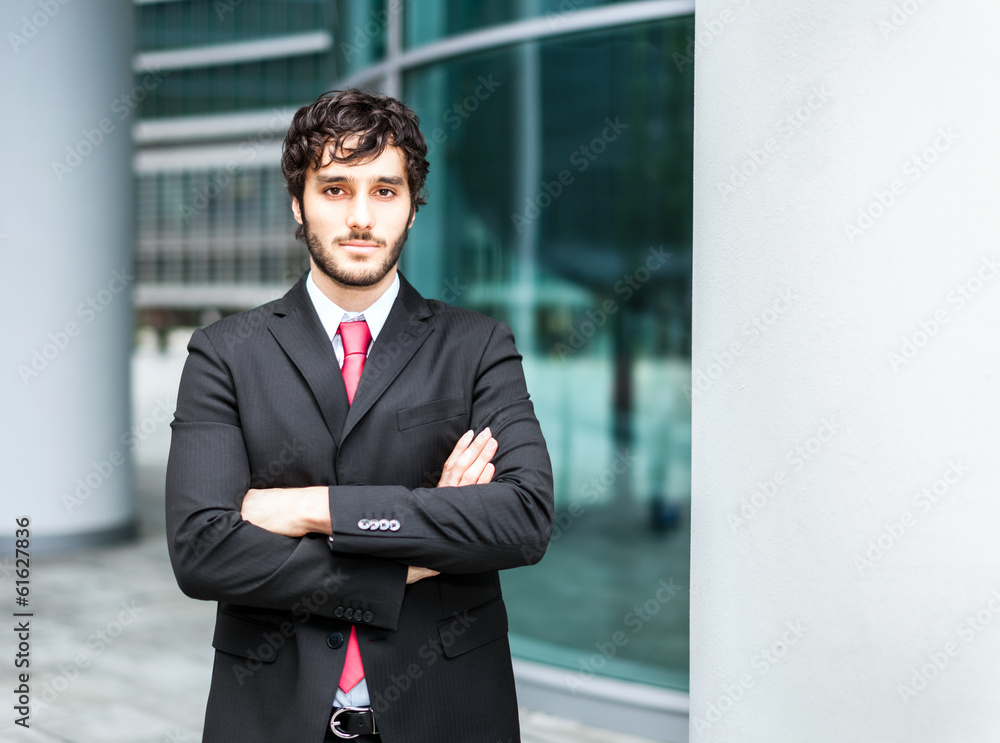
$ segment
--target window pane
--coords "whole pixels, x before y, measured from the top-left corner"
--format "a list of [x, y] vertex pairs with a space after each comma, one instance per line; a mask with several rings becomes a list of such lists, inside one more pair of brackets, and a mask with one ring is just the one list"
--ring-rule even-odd
[[243, 41], [330, 29], [334, 4], [327, 0], [184, 0], [136, 5], [138, 37], [138, 47], [144, 51], [185, 48]]
[[623, 0], [517, 0], [510, 2], [460, 2], [444, 0], [403, 0], [404, 20], [404, 46], [409, 47], [418, 46], [450, 36], [523, 19], [543, 16], [555, 25], [575, 11], [627, 1]]
[[539, 565], [502, 574], [516, 652], [567, 667], [567, 684], [583, 683], [593, 672], [683, 688], [687, 687], [690, 466], [690, 403], [683, 389], [690, 379], [693, 74], [690, 64], [679, 70], [671, 55], [684, 49], [694, 26], [689, 17], [521, 45], [416, 70], [406, 78], [407, 102], [416, 108], [431, 150], [428, 204], [420, 210], [404, 255], [403, 271], [423, 293], [490, 314], [512, 325], [538, 415], [549, 446], [556, 481], [557, 521], [549, 551]]

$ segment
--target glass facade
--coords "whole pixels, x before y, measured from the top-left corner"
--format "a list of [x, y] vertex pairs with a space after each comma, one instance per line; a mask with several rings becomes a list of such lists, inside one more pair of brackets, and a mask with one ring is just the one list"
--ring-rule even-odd
[[258, 111], [302, 105], [316, 98], [316, 91], [322, 92], [333, 76], [332, 60], [328, 53], [321, 53], [262, 61], [173, 70], [169, 71], [148, 94], [142, 104], [141, 114], [145, 119]]
[[140, 174], [137, 178], [138, 196], [136, 273], [139, 281], [146, 285], [167, 284], [201, 285], [206, 284], [290, 284], [306, 269], [307, 261], [294, 237], [295, 223], [288, 206], [288, 198], [281, 172], [269, 167], [254, 167], [230, 173], [228, 169], [196, 170]]
[[204, 0], [173, 0], [165, 2], [140, 3], [136, 5], [137, 31], [137, 44], [142, 51], [187, 48], [240, 42], [313, 31], [319, 29], [329, 30], [332, 26], [336, 10], [335, 5], [331, 0], [217, 0], [209, 3]]
[[405, 23], [404, 43], [408, 47], [418, 46], [458, 34], [480, 30], [519, 20], [544, 16], [553, 26], [557, 26], [561, 19], [574, 12], [604, 5], [610, 5], [627, 0], [512, 0], [508, 2], [457, 2], [445, 0], [402, 0]]
[[[418, 113], [432, 149], [428, 204], [420, 210], [404, 254], [404, 272], [422, 292], [501, 318], [513, 327], [554, 466], [559, 517], [553, 543], [541, 564], [502, 575], [517, 648], [527, 656], [572, 668], [619, 630], [629, 639], [601, 669], [601, 673], [678, 687], [686, 685], [688, 536], [686, 530], [690, 485], [690, 404], [682, 389], [690, 377], [690, 279], [693, 75], [677, 71], [670, 54], [683, 48], [693, 27], [685, 18], [528, 43], [415, 70], [405, 77], [405, 99]], [[634, 633], [629, 611], [655, 597], [662, 580], [685, 587]]]
[[[266, 113], [278, 106], [305, 104], [351, 75], [365, 89], [392, 88], [417, 111], [429, 146], [428, 204], [420, 209], [403, 255], [402, 271], [423, 294], [498, 317], [512, 326], [553, 463], [557, 504], [556, 528], [546, 556], [538, 565], [502, 574], [515, 655], [562, 669], [568, 690], [595, 674], [677, 689], [687, 689], [691, 413], [684, 386], [690, 383], [693, 69], [675, 64], [673, 53], [684, 54], [695, 27], [692, 15], [559, 34], [559, 15], [615, 3], [561, 0], [490, 3], [429, 0], [283, 3], [245, 0], [220, 20], [206, 4], [179, 0], [139, 6], [143, 51], [228, 42], [326, 29], [333, 38], [329, 52], [176, 70], [143, 102], [142, 119], [241, 111]], [[307, 266], [305, 249], [294, 240], [294, 227], [277, 160], [262, 158], [232, 171], [216, 166], [142, 170], [138, 176], [138, 278], [145, 285], [290, 285]], [[391, 65], [389, 34], [395, 23], [405, 49], [535, 16], [550, 18], [553, 31], [520, 43], [491, 47], [419, 66]], [[223, 141], [212, 135], [221, 148], [240, 145], [245, 133]], [[377, 74], [364, 79], [365, 68], [387, 61]]]

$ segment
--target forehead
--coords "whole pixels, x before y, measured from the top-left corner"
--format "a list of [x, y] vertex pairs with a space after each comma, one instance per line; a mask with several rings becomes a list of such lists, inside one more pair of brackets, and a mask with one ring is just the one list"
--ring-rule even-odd
[[[323, 156], [320, 169], [310, 168], [308, 177], [313, 178], [320, 175], [327, 177], [334, 175], [347, 177], [356, 180], [377, 180], [385, 178], [396, 178], [403, 177], [404, 182], [406, 173], [405, 158], [403, 151], [395, 146], [389, 145], [376, 157], [348, 162], [340, 162], [330, 159], [334, 151], [331, 144], [326, 146]], [[335, 154], [342, 155], [344, 150], [337, 150]]]

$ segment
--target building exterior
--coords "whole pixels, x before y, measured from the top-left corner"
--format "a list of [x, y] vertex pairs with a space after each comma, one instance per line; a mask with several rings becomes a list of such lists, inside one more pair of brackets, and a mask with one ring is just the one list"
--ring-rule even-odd
[[296, 240], [279, 164], [281, 142], [293, 111], [326, 90], [352, 86], [398, 95], [417, 111], [430, 148], [429, 199], [419, 212], [403, 255], [402, 272], [423, 294], [502, 318], [513, 328], [554, 465], [558, 514], [550, 551], [539, 565], [511, 572], [504, 581], [522, 704], [593, 722], [624, 718], [617, 729], [664, 740], [685, 740], [687, 724], [691, 387], [691, 265], [694, 0], [458, 2], [439, 0], [214, 0], [136, 0], [138, 50], [133, 69], [145, 92], [136, 103], [136, 299], [141, 323], [164, 331], [263, 303], [282, 294], [308, 267], [306, 250]]

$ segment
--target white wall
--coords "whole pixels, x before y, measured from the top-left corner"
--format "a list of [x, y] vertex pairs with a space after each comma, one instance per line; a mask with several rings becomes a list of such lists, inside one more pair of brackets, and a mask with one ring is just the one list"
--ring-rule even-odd
[[790, 0], [702, 0], [697, 7], [695, 198], [691, 741], [747, 743], [991, 742], [1000, 740], [1000, 290], [1000, 4], [994, 0], [829, 2]]
[[132, 39], [132, 3], [58, 0], [8, 0], [0, 10], [0, 99], [4, 108], [0, 153], [0, 291], [3, 302], [2, 427], [3, 486], [0, 498], [0, 545], [14, 538], [14, 518], [29, 516], [33, 551], [119, 536], [129, 530], [133, 502], [129, 439], [129, 358], [133, 320], [131, 138], [136, 92], [131, 71]]

